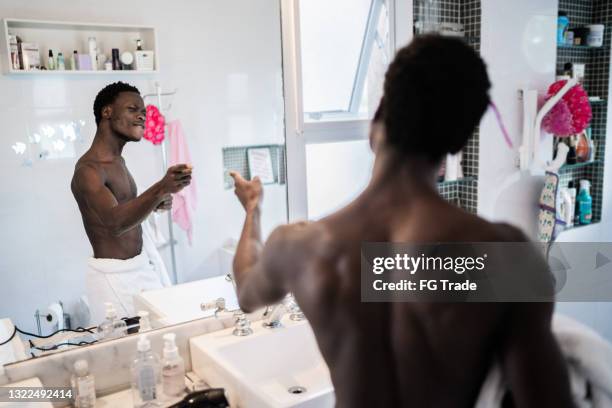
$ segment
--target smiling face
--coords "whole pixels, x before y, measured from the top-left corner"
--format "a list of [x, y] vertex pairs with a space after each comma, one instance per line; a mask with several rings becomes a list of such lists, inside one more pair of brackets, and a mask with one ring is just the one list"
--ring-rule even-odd
[[128, 141], [140, 141], [144, 134], [146, 114], [146, 108], [142, 98], [138, 93], [132, 92], [121, 92], [117, 97], [113, 104], [104, 108], [105, 112], [103, 112], [104, 116], [109, 118], [110, 123], [110, 127], [113, 132], [123, 137]]

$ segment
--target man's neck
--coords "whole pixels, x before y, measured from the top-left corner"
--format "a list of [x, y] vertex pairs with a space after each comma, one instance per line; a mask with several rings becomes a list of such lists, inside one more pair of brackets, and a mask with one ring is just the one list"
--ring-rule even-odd
[[126, 141], [117, 134], [109, 129], [105, 129], [98, 127], [91, 149], [103, 160], [112, 160], [121, 157], [123, 148], [125, 145]]
[[382, 189], [389, 189], [395, 191], [429, 191], [437, 193], [436, 184], [436, 179], [438, 171], [438, 166], [425, 158], [413, 157], [406, 157], [385, 148], [377, 152], [371, 179], [369, 184], [367, 190], [379, 191]]

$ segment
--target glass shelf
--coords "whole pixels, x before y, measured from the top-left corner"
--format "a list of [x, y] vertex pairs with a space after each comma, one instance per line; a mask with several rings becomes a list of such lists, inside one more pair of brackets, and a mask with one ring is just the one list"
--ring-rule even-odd
[[576, 49], [593, 50], [602, 49], [605, 47], [601, 46], [597, 47], [593, 46], [583, 45], [577, 45], [561, 44], [557, 44], [558, 49], [559, 48], [568, 49]]
[[456, 184], [467, 183], [477, 181], [477, 177], [465, 177], [460, 179], [452, 181], [443, 181], [437, 182], [438, 187], [451, 186]]
[[590, 100], [589, 99], [589, 103], [592, 105], [603, 105], [607, 103], [607, 101], [603, 99], [602, 99], [594, 101]]
[[581, 224], [575, 225], [571, 227], [564, 229], [561, 233], [570, 231], [582, 228], [587, 227], [598, 224], [602, 221], [600, 220], [595, 220], [588, 224]]
[[590, 166], [588, 165], [602, 164], [602, 160], [593, 160], [595, 161], [588, 162], [584, 162], [573, 164], [564, 164], [560, 169], [560, 171], [569, 171], [580, 168]]

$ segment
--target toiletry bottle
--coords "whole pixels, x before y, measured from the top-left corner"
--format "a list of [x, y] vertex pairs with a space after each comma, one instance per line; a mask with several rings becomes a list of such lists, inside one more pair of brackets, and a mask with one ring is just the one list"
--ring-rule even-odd
[[119, 49], [115, 48], [113, 48], [112, 51], [112, 62], [113, 70], [121, 70], [121, 66], [119, 53]]
[[57, 69], [61, 71], [65, 70], [65, 63], [63, 54], [60, 52], [58, 53], [57, 62]]
[[113, 304], [109, 302], [105, 302], [106, 311], [106, 315], [105, 319], [98, 327], [98, 333], [100, 333], [100, 338], [105, 340], [123, 337], [127, 334], [127, 327], [126, 323], [122, 320], [117, 318], [117, 314]]
[[137, 51], [142, 51], [142, 41], [141, 39], [137, 39], [136, 41], [137, 45]]
[[572, 227], [573, 227], [575, 223], [576, 205], [577, 191], [575, 187], [574, 186], [574, 182], [570, 181], [568, 185], [568, 190], [567, 188], [571, 201], [569, 211], [570, 216], [569, 217], [567, 224], [567, 228]]
[[162, 376], [163, 392], [166, 397], [171, 398], [181, 395], [185, 390], [185, 371], [184, 362], [178, 352], [178, 349], [175, 342], [176, 336], [174, 333], [168, 333], [163, 336], [164, 344], [162, 366]]
[[48, 53], [48, 60], [47, 69], [50, 70], [55, 70], [55, 61], [52, 50], [50, 49]]
[[577, 163], [576, 142], [574, 137], [570, 137], [569, 144], [569, 151], [567, 157], [566, 163], [570, 165], [575, 164]]
[[89, 37], [88, 42], [89, 53], [91, 60], [91, 62], [92, 70], [97, 70], [97, 42], [95, 37]]
[[140, 335], [137, 345], [138, 356], [131, 366], [133, 403], [135, 408], [148, 407], [156, 407], [160, 406], [160, 398], [159, 393], [162, 387], [161, 380], [159, 359], [151, 350], [151, 346], [150, 342], [145, 335]]
[[580, 180], [580, 191], [578, 196], [579, 214], [579, 221], [581, 225], [586, 225], [591, 223], [592, 219], [592, 198], [590, 194], [590, 182], [587, 180]]
[[565, 35], [569, 25], [569, 19], [566, 12], [562, 11], [559, 11], [558, 16], [557, 38], [557, 42], [560, 46], [561, 45], [565, 44]]
[[150, 324], [149, 316], [149, 312], [147, 311], [138, 311], [137, 315], [140, 317], [139, 324], [139, 333], [152, 330], [152, 328]]
[[87, 361], [82, 359], [75, 361], [74, 366], [75, 373], [71, 379], [71, 383], [74, 394], [75, 407], [80, 408], [94, 408], [96, 400], [94, 376], [90, 374]]
[[79, 70], [79, 60], [78, 51], [76, 50], [73, 51], [71, 62], [73, 71], [74, 70]]

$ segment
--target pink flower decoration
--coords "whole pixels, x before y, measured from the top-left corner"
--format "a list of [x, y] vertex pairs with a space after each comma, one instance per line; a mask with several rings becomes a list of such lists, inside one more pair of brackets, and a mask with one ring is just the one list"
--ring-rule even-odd
[[159, 145], [163, 142], [165, 135], [165, 119], [156, 106], [152, 105], [147, 105], [146, 110], [146, 120], [145, 125], [144, 138], [150, 141], [155, 145]]
[[[592, 113], [590, 104], [588, 100], [588, 96], [581, 85], [577, 84], [576, 86], [572, 87], [544, 118], [543, 123], [544, 130], [558, 137], [568, 137], [580, 133], [585, 130], [588, 126], [592, 117]], [[567, 80], [562, 80], [556, 82], [550, 86], [545, 100], [547, 100], [556, 94], [565, 84]]]

